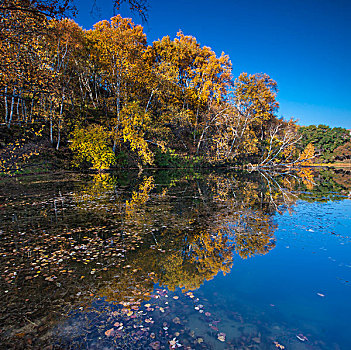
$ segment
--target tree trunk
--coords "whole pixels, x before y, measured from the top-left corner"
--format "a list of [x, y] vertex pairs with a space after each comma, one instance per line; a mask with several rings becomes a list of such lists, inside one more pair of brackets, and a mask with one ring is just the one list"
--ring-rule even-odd
[[33, 122], [32, 115], [34, 103], [34, 96], [33, 96], [31, 104], [31, 107], [29, 117], [31, 124]]
[[26, 125], [28, 121], [27, 119], [27, 115], [26, 102], [22, 97], [21, 102], [22, 108], [23, 120]]
[[11, 101], [11, 106], [9, 119], [8, 124], [8, 128], [10, 128], [12, 120], [13, 115], [14, 99], [15, 91], [15, 87], [13, 90], [13, 93]]
[[7, 124], [8, 118], [8, 112], [7, 97], [7, 91], [8, 89], [6, 85], [5, 90], [4, 102], [5, 104], [5, 124]]
[[59, 119], [58, 130], [58, 139], [57, 143], [56, 150], [59, 150], [60, 142], [61, 135], [60, 131], [61, 127], [61, 119]]
[[20, 93], [17, 99], [16, 111], [17, 113], [18, 122], [21, 124], [20, 114], [19, 111], [20, 95]]
[[52, 101], [51, 99], [50, 106], [50, 141], [52, 145], [53, 143], [53, 127], [52, 112]]
[[63, 105], [65, 97], [65, 94], [63, 93], [60, 109], [59, 119], [58, 128], [58, 139], [57, 143], [56, 150], [59, 150], [61, 134], [60, 129], [61, 131], [61, 120], [63, 112]]
[[147, 113], [148, 109], [152, 99], [154, 92], [154, 90], [152, 90], [150, 97], [147, 103], [146, 110], [145, 108], [145, 113]]

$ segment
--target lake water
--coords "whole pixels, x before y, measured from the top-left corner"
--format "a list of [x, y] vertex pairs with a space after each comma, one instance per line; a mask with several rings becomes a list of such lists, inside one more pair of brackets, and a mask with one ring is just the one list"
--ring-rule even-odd
[[94, 175], [68, 173], [1, 179], [0, 186], [0, 349], [273, 349], [351, 350], [351, 175], [343, 171], [305, 169], [298, 173], [252, 173], [221, 171], [212, 172], [152, 171]]

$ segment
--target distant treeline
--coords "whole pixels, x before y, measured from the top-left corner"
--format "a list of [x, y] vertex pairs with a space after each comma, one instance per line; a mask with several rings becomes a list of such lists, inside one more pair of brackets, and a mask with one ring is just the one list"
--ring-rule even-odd
[[314, 147], [316, 161], [328, 162], [341, 161], [347, 160], [351, 158], [351, 140], [350, 131], [344, 128], [338, 127], [331, 128], [325, 125], [311, 125], [309, 126], [304, 126], [299, 128], [298, 133], [300, 134], [301, 138], [298, 144], [300, 149], [305, 149], [308, 144], [312, 143]]

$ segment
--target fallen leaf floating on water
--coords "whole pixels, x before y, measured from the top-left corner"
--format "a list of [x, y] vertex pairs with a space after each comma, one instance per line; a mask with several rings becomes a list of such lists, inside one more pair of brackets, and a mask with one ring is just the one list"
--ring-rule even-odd
[[210, 328], [215, 331], [218, 331], [218, 328], [215, 326], [211, 324], [209, 324]]
[[222, 341], [220, 342], [225, 342], [225, 340], [226, 334], [224, 333], [219, 333], [217, 336], [218, 340]]
[[173, 339], [169, 341], [170, 349], [175, 349], [179, 347], [181, 347], [181, 345], [176, 338], [173, 338]]
[[112, 328], [110, 329], [106, 331], [105, 330], [105, 335], [108, 337], [112, 336], [114, 331], [114, 328]]
[[276, 341], [274, 341], [274, 343], [276, 347], [277, 348], [282, 350], [285, 349], [285, 346], [284, 346], [280, 344]]
[[148, 345], [152, 348], [151, 349], [155, 350], [159, 350], [160, 348], [160, 342], [158, 341], [156, 341], [151, 343]]
[[177, 324], [180, 324], [180, 320], [179, 317], [175, 317], [172, 321]]
[[260, 344], [261, 342], [261, 341], [260, 337], [253, 337], [252, 339], [255, 343]]
[[305, 342], [303, 341], [308, 341], [308, 338], [302, 334], [301, 333], [296, 335], [297, 339], [300, 339], [298, 340]]

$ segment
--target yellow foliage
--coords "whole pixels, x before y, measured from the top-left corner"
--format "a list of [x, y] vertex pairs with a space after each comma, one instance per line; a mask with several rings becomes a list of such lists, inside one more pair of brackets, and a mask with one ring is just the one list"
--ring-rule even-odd
[[300, 162], [298, 162], [302, 165], [307, 165], [307, 166], [312, 164], [312, 160], [314, 157], [315, 152], [315, 148], [313, 144], [311, 143], [309, 143], [301, 154], [299, 158]]
[[150, 150], [146, 141], [144, 137], [144, 131], [147, 127], [150, 122], [150, 118], [148, 114], [142, 112], [137, 103], [134, 102], [128, 105], [122, 110], [121, 115], [121, 119], [122, 133], [124, 142], [129, 142], [132, 150], [137, 152], [141, 159], [143, 163], [148, 164], [153, 164], [154, 158], [153, 154]]
[[76, 127], [72, 134], [72, 138], [70, 146], [71, 150], [74, 152], [75, 160], [75, 165], [78, 165], [85, 160], [92, 163], [93, 168], [99, 170], [108, 169], [111, 165], [115, 163], [115, 156], [110, 145], [111, 133], [101, 126], [97, 125], [91, 125], [86, 128]]
[[149, 198], [149, 195], [150, 191], [155, 187], [154, 180], [154, 179], [151, 175], [149, 178], [145, 177], [143, 180], [142, 184], [140, 184], [138, 191], [133, 191], [132, 197], [130, 201], [126, 200], [126, 216], [127, 218], [131, 218], [137, 208], [143, 205]]

